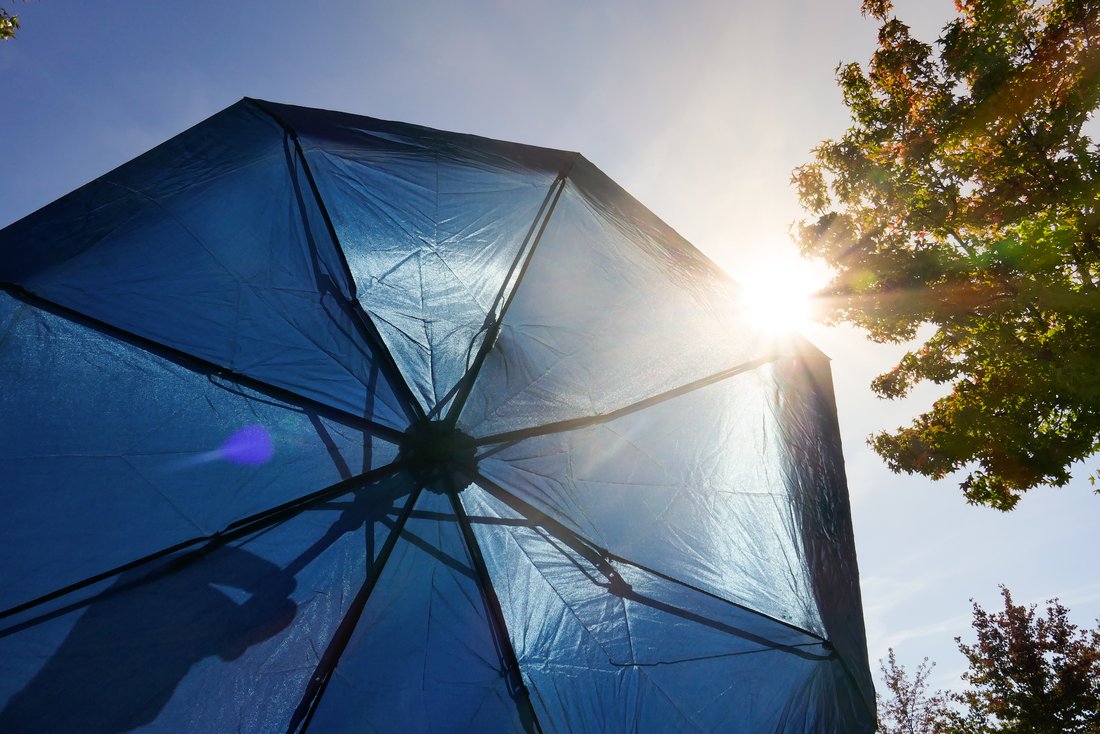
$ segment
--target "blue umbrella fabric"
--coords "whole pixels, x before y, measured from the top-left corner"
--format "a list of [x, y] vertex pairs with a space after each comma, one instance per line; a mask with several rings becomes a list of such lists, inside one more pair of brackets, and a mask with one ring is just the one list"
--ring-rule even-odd
[[843, 465], [827, 360], [804, 340], [772, 340], [744, 317], [736, 284], [581, 155], [351, 115], [246, 99], [0, 232], [0, 469], [0, 730], [7, 732], [423, 731], [442, 732], [873, 731], [875, 717]]

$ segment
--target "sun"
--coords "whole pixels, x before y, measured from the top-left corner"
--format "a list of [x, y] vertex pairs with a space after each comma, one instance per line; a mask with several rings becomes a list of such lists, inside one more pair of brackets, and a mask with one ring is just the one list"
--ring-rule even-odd
[[779, 335], [802, 331], [812, 324], [811, 297], [826, 284], [829, 278], [829, 271], [825, 266], [795, 257], [763, 260], [741, 272], [738, 280], [742, 287], [742, 305], [744, 316], [758, 329], [768, 334]]

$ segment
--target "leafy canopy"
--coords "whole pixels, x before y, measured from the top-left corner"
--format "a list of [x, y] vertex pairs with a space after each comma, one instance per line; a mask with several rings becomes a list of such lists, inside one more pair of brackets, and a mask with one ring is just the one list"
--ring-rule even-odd
[[962, 680], [968, 685], [960, 692], [929, 691], [927, 683], [931, 668], [926, 658], [911, 678], [896, 661], [892, 648], [887, 662], [880, 661], [886, 695], [879, 698], [879, 734], [1100, 734], [1100, 629], [1082, 630], [1068, 620], [1068, 611], [1056, 598], [1047, 602], [1045, 613], [1037, 613], [1036, 606], [1015, 605], [1008, 589], [1002, 586], [1003, 611], [989, 612], [973, 603], [973, 628], [978, 640], [971, 645], [954, 638], [970, 665]]
[[952, 713], [947, 731], [963, 734], [995, 732], [1006, 734], [1100, 734], [1100, 630], [1080, 630], [1068, 620], [1068, 610], [1055, 599], [1048, 602], [1045, 614], [1036, 615], [1036, 606], [1014, 605], [1009, 589], [1002, 587], [1003, 611], [988, 613], [975, 603], [973, 607], [973, 626], [977, 636], [976, 644], [968, 645], [955, 638], [960, 650], [969, 661], [969, 670], [963, 677], [970, 687], [952, 698], [964, 711]]
[[16, 31], [19, 27], [19, 20], [18, 16], [11, 15], [6, 9], [0, 8], [0, 40], [2, 40], [14, 37]]
[[946, 723], [950, 714], [948, 693], [929, 691], [928, 679], [936, 665], [925, 658], [910, 679], [905, 668], [897, 662], [894, 650], [889, 648], [887, 661], [879, 660], [886, 696], [876, 692], [878, 715], [876, 734], [938, 734], [937, 728], [941, 729]]
[[873, 436], [869, 442], [893, 470], [941, 478], [964, 468], [968, 472], [961, 486], [968, 501], [1008, 510], [1029, 487], [1067, 484], [1070, 464], [1100, 450], [1100, 151], [1084, 129], [1100, 102], [1100, 0], [957, 0], [958, 17], [946, 26], [935, 47], [915, 39], [887, 0], [863, 0], [863, 12], [879, 21], [878, 46], [866, 68], [854, 63], [839, 65], [836, 75], [853, 123], [841, 139], [824, 141], [791, 177], [808, 217], [795, 227], [803, 253], [829, 263], [837, 275], [823, 293], [827, 319], [848, 321], [866, 329], [872, 341], [903, 343], [932, 334], [871, 385], [882, 398], [902, 397], [921, 380], [951, 385], [951, 392], [907, 426]]

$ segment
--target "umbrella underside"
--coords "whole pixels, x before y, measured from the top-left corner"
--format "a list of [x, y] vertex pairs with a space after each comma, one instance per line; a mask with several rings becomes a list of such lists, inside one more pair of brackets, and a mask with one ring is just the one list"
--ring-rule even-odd
[[0, 232], [0, 371], [9, 387], [0, 398], [0, 447], [7, 512], [0, 524], [0, 729], [7, 731], [798, 731], [873, 731], [874, 713], [846, 491], [827, 362], [808, 344], [769, 340], [740, 316], [736, 287], [686, 242], [579, 155], [341, 114], [246, 100]]

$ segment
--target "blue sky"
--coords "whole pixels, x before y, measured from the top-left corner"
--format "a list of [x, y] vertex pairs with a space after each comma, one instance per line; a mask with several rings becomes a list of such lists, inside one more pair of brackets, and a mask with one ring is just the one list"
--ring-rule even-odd
[[[350, 3], [224, 2], [153, 3], [130, 0], [95, 3], [36, 0], [12, 6], [24, 23], [17, 39], [0, 45], [0, 226], [8, 224], [245, 96], [340, 110], [581, 152], [735, 276], [776, 261], [797, 269], [786, 229], [799, 214], [788, 176], [819, 140], [842, 133], [847, 121], [832, 75], [838, 61], [865, 60], [873, 49], [875, 26], [859, 16], [857, 0], [778, 0], [774, 2], [465, 2]], [[1034, 490], [1011, 515], [967, 506], [951, 480], [936, 484], [891, 474], [863, 443], [870, 432], [897, 427], [939, 393], [925, 388], [903, 403], [878, 401], [866, 387], [875, 374], [891, 367], [901, 348], [868, 344], [852, 330], [814, 327], [805, 334], [832, 357], [851, 493], [872, 664], [893, 644], [903, 662], [914, 664], [926, 655], [939, 662], [936, 684], [952, 686], [964, 664], [951, 639], [968, 631], [970, 598], [996, 606], [998, 582], [1007, 584], [1021, 601], [1060, 596], [1080, 624], [1091, 624], [1100, 609], [1100, 585], [1093, 567], [1100, 550], [1096, 534], [1100, 498], [1091, 494], [1086, 470], [1065, 490]], [[907, 0], [898, 11], [929, 42], [954, 10], [951, 0]]]

